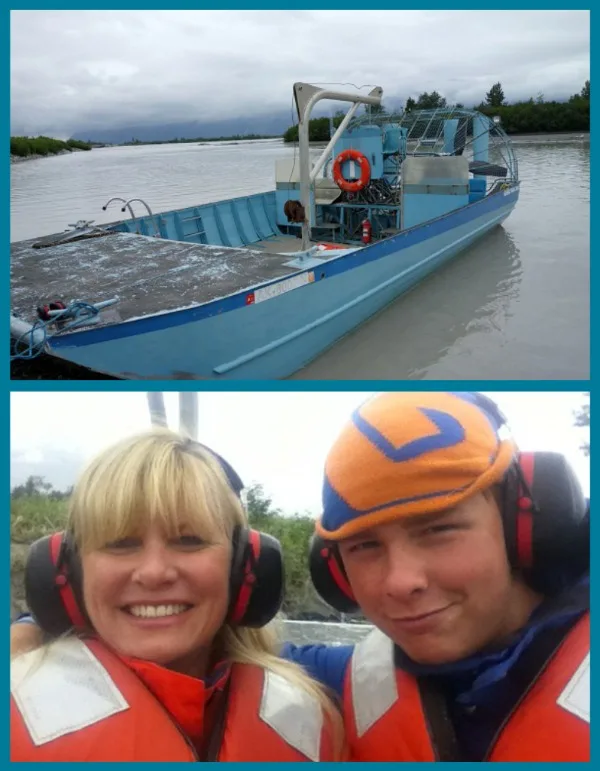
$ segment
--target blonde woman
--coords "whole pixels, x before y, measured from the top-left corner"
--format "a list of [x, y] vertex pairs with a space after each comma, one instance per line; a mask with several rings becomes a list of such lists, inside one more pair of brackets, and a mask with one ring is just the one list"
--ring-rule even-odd
[[250, 530], [239, 495], [243, 484], [233, 469], [213, 451], [168, 430], [155, 430], [124, 440], [102, 453], [84, 472], [71, 496], [68, 531], [39, 540], [31, 549], [26, 577], [28, 602], [33, 616], [48, 638], [43, 645], [11, 659], [11, 759], [15, 761], [333, 761], [346, 759], [340, 716], [322, 688], [295, 665], [277, 657], [265, 626], [279, 610], [284, 582], [280, 546], [272, 537]]

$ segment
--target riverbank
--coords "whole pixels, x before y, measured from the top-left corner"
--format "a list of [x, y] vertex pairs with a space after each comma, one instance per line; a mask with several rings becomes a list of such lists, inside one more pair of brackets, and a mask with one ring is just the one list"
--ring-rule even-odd
[[17, 162], [17, 159], [25, 159], [36, 158], [68, 153], [75, 151], [88, 151], [92, 149], [92, 144], [75, 139], [63, 140], [41, 135], [36, 137], [24, 136], [10, 136], [10, 149], [11, 163]]
[[549, 142], [558, 143], [563, 142], [567, 143], [576, 142], [590, 143], [590, 131], [585, 132], [554, 132], [527, 134], [514, 134], [510, 135], [510, 140], [514, 142], [532, 142], [530, 143]]
[[[590, 131], [586, 132], [566, 132], [562, 133], [554, 132], [527, 134], [512, 134], [510, 137], [511, 141], [518, 143], [530, 143], [549, 142], [558, 144], [565, 143], [580, 142], [586, 144], [590, 144]], [[18, 156], [10, 154], [10, 164], [51, 157], [58, 155], [68, 155], [73, 152], [83, 152], [82, 148], [73, 148], [70, 150], [62, 150], [56, 153], [44, 155], [38, 154], [33, 154], [25, 156]], [[325, 146], [324, 141], [311, 141], [310, 144], [316, 147]], [[213, 141], [230, 141], [228, 140], [206, 140], [200, 144], [208, 144]], [[140, 143], [141, 144], [174, 144], [168, 142]], [[232, 145], [239, 143], [239, 140], [231, 140]], [[128, 143], [128, 146], [136, 146], [132, 143]], [[116, 147], [126, 145], [114, 145]], [[272, 139], [278, 137], [269, 137]], [[182, 141], [181, 144], [187, 144]]]
[[78, 148], [74, 148], [70, 150], [61, 150], [57, 153], [43, 154], [32, 154], [24, 156], [20, 156], [12, 154], [10, 156], [10, 164], [19, 163], [27, 161], [58, 156], [61, 155], [69, 155], [75, 152], [83, 152], [83, 150]]

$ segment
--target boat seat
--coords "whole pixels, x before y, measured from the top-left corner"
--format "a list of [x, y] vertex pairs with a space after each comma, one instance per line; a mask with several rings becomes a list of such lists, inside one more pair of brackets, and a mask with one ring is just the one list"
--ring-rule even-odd
[[323, 223], [315, 223], [311, 229], [311, 240], [320, 240], [324, 238], [335, 239], [337, 233], [341, 228], [341, 224], [334, 222], [325, 222]]
[[311, 233], [312, 233], [311, 238], [319, 239], [324, 237], [323, 232], [326, 231], [329, 235], [325, 237], [332, 238], [334, 238], [336, 233], [340, 230], [341, 226], [340, 223], [330, 222], [324, 223], [315, 223], [312, 228]]
[[314, 187], [315, 203], [318, 205], [329, 205], [335, 202], [341, 194], [341, 191], [337, 184], [331, 179], [327, 178], [317, 178], [314, 183]]

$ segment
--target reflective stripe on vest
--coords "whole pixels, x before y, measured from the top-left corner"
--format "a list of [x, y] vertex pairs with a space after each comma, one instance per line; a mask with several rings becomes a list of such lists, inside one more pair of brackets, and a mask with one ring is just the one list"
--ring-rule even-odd
[[588, 723], [590, 723], [590, 655], [589, 652], [557, 700], [557, 704]]
[[352, 656], [351, 681], [353, 709], [356, 723], [357, 737], [361, 737], [388, 711], [398, 698], [392, 640], [376, 629], [360, 642], [356, 646]]
[[40, 746], [57, 738], [94, 724], [119, 712], [126, 710], [129, 706], [106, 669], [81, 640], [75, 637], [60, 639], [45, 647], [18, 656], [11, 663], [11, 692], [35, 745]]
[[289, 744], [314, 762], [320, 761], [320, 747], [323, 724], [323, 716], [321, 708], [315, 698], [280, 675], [266, 670], [259, 713], [259, 717]]

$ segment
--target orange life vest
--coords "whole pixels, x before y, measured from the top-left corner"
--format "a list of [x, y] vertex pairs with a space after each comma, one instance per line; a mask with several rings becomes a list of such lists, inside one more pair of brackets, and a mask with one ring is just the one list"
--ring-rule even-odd
[[[346, 677], [344, 689], [344, 719], [351, 761], [391, 762], [396, 761], [429, 762], [438, 760], [429, 729], [416, 679], [395, 667], [392, 641], [376, 629], [356, 647]], [[572, 629], [496, 737], [486, 759], [490, 761], [590, 761], [589, 700], [589, 614], [586, 614]]]
[[[11, 760], [30, 762], [92, 761], [97, 762], [194, 762], [199, 759], [196, 748], [201, 737], [206, 692], [203, 682], [145, 662], [136, 671], [98, 641], [71, 637], [56, 641], [47, 648], [14, 659], [11, 668]], [[233, 664], [218, 761], [335, 761], [330, 724], [316, 700], [281, 676], [251, 665]], [[176, 699], [182, 721], [178, 722], [164, 704]], [[192, 737], [185, 730], [201, 733]]]

